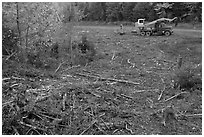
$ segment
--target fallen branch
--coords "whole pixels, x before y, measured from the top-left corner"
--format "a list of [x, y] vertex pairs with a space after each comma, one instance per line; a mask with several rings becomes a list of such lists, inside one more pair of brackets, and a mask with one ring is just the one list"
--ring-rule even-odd
[[101, 121], [104, 123], [99, 123], [100, 126], [104, 127], [104, 125], [107, 129], [111, 129], [109, 128], [113, 127], [114, 124], [113, 123], [105, 122], [104, 121], [101, 117]]
[[20, 135], [17, 129], [13, 126], [12, 127], [15, 132], [15, 135]]
[[164, 87], [160, 94], [158, 98], [158, 100], [160, 100], [165, 90], [165, 87], [166, 89], [165, 83], [162, 77], [160, 77], [164, 85]]
[[29, 127], [33, 129], [36, 129], [46, 132], [47, 130], [39, 127], [27, 124], [21, 121], [19, 123], [25, 126]]
[[111, 78], [105, 78], [96, 76], [83, 74], [79, 73], [74, 73], [77, 75], [87, 77], [93, 78], [104, 81], [108, 80], [109, 81], [113, 81], [121, 83], [131, 84], [136, 85], [141, 84], [139, 83], [138, 83], [131, 81], [124, 80]]
[[122, 96], [129, 99], [133, 99], [133, 97], [128, 96], [124, 94], [119, 94]]
[[32, 129], [31, 127], [26, 133], [25, 135], [29, 135], [28, 134]]
[[43, 112], [37, 114], [40, 115], [49, 119], [56, 120], [63, 120], [61, 119], [52, 117], [42, 113], [45, 113]]
[[63, 94], [62, 107], [63, 112], [65, 109], [65, 105], [67, 97], [67, 93], [65, 92], [64, 96]]
[[12, 88], [16, 86], [21, 85], [17, 83], [10, 86]]
[[156, 92], [160, 90], [158, 89], [148, 89], [146, 90], [135, 90], [134, 93], [137, 92], [135, 93], [145, 92], [152, 91], [156, 91]]
[[96, 124], [95, 125], [103, 134], [107, 135], [107, 133], [103, 130]]
[[63, 64], [67, 61], [63, 61], [65, 62], [60, 63], [58, 67], [55, 71], [54, 73], [55, 73], [59, 70], [62, 65]]
[[94, 74], [97, 72], [91, 71], [87, 71], [89, 70], [82, 69], [83, 72], [92, 74], [92, 75], [100, 77], [100, 75], [98, 74]]
[[202, 118], [202, 114], [193, 114], [189, 115], [184, 115], [182, 116], [190, 117], [197, 116], [201, 116]]
[[101, 98], [101, 96], [92, 92], [89, 91], [91, 94], [99, 98]]
[[22, 80], [26, 80], [24, 78], [20, 78], [12, 76], [12, 79]]
[[16, 53], [18, 52], [14, 52], [6, 58], [6, 61], [10, 58]]
[[41, 134], [35, 129], [31, 129], [33, 130], [37, 133], [38, 133], [39, 136]]
[[125, 129], [131, 133], [131, 134], [135, 134], [134, 133], [130, 128], [129, 129], [126, 123]]
[[73, 111], [75, 108], [76, 97], [75, 96], [77, 95], [74, 94], [72, 95], [73, 101], [71, 110]]
[[79, 65], [75, 65], [77, 66], [73, 66], [61, 71], [62, 72], [69, 70], [73, 68], [76, 68], [81, 66]]
[[146, 100], [149, 104], [151, 109], [152, 107], [153, 109], [154, 102], [149, 98], [148, 98]]
[[92, 122], [88, 127], [89, 128], [87, 128], [82, 132], [79, 134], [82, 135], [90, 129], [97, 121], [98, 120], [95, 120], [93, 121]]
[[163, 101], [166, 102], [182, 94], [187, 93], [189, 92], [183, 92], [179, 93]]
[[115, 56], [115, 52], [114, 50], [113, 55], [111, 59], [112, 60], [114, 60]]
[[9, 104], [14, 102], [16, 100], [12, 100], [2, 103], [2, 107], [5, 107], [5, 105], [9, 105]]
[[12, 78], [2, 78], [2, 81], [9, 80]]

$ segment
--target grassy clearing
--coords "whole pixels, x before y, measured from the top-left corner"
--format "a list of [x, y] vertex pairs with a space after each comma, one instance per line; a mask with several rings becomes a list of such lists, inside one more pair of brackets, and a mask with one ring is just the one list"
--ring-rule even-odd
[[[71, 67], [63, 65], [56, 75], [58, 77], [40, 77], [34, 83], [39, 87], [27, 87], [19, 85], [10, 89], [7, 88], [3, 89], [3, 134], [68, 134], [72, 135], [85, 134], [89, 135], [94, 134], [101, 135], [105, 134], [112, 135], [131, 135], [158, 134], [162, 135], [171, 134], [181, 135], [185, 134], [189, 135], [202, 134], [202, 119], [200, 115], [202, 112], [202, 89], [196, 88], [183, 91], [178, 88], [172, 88], [172, 80], [176, 71], [176, 61], [179, 55], [183, 57], [184, 64], [182, 69], [190, 67], [194, 69], [197, 78], [201, 78], [201, 70], [202, 66], [194, 67], [202, 63], [201, 56], [202, 41], [200, 32], [195, 32], [197, 37], [190, 37], [190, 32], [177, 30], [174, 35], [169, 37], [161, 36], [141, 37], [130, 33], [131, 27], [126, 28], [126, 35], [118, 35], [117, 32], [118, 27], [92, 26], [75, 27], [73, 37], [76, 41], [81, 31], [89, 31], [88, 36], [91, 41], [95, 43], [97, 52], [96, 59], [86, 66], [79, 66]], [[14, 79], [11, 85], [29, 81], [29, 77], [25, 77], [25, 81], [21, 79], [17, 80]], [[170, 106], [172, 106], [171, 114], [166, 113]], [[7, 97], [12, 97], [17, 94], [18, 99]], [[21, 91], [20, 93], [15, 91]]]

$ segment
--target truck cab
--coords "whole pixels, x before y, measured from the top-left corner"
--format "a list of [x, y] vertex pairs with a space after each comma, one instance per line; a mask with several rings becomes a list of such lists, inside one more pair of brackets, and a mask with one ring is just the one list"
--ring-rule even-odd
[[[135, 23], [135, 27], [142, 27], [144, 26], [145, 19], [137, 19], [139, 20]], [[136, 26], [136, 25], [137, 25], [138, 26]]]

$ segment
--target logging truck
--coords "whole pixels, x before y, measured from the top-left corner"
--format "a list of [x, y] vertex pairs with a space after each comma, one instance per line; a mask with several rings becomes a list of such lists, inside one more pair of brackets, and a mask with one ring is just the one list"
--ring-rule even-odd
[[166, 23], [169, 23], [177, 19], [177, 17], [176, 17], [172, 19], [165, 18], [161, 18], [151, 22], [147, 23], [145, 23], [145, 19], [138, 19], [138, 20], [135, 24], [135, 29], [131, 31], [133, 32], [131, 33], [136, 33], [141, 35], [142, 36], [150, 36], [155, 34], [160, 35], [170, 36], [173, 32], [172, 26], [167, 26]]

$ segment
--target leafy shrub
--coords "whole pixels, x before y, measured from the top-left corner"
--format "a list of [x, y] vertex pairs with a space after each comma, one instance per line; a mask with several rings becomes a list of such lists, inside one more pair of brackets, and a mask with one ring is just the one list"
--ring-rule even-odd
[[13, 52], [17, 51], [18, 49], [17, 45], [18, 37], [17, 39], [17, 34], [15, 34], [15, 32], [9, 28], [7, 28], [3, 26], [2, 27], [2, 54], [4, 55], [8, 55], [12, 53]]
[[38, 68], [42, 66], [43, 64], [41, 60], [40, 62], [39, 56], [40, 55], [36, 54], [30, 52], [29, 54], [28, 52], [27, 58], [27, 62], [32, 65]]
[[174, 88], [178, 88], [182, 90], [189, 90], [199, 88], [203, 87], [202, 86], [202, 79], [197, 76], [199, 75], [196, 75], [196, 69], [192, 68], [182, 68], [178, 70], [177, 70], [174, 75], [173, 77], [174, 87]]
[[54, 43], [51, 47], [50, 56], [56, 58], [56, 60], [59, 56], [59, 47], [58, 43]]
[[80, 42], [76, 42], [76, 41], [72, 43], [72, 45], [73, 63], [76, 64], [85, 65], [90, 62], [95, 60], [96, 56], [96, 52], [94, 43], [93, 42], [88, 40], [87, 38], [87, 34], [85, 32], [83, 35], [82, 33], [82, 37]]

